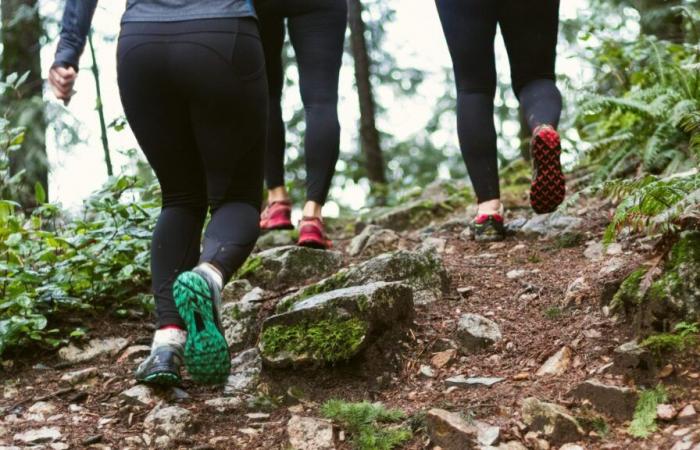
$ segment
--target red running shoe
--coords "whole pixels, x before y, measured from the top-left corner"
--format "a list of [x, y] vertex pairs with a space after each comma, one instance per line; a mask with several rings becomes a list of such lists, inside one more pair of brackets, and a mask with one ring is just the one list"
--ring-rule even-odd
[[291, 202], [287, 201], [279, 201], [270, 203], [261, 214], [260, 223], [260, 227], [263, 231], [293, 229], [294, 227], [291, 221]]
[[327, 238], [322, 219], [315, 217], [303, 217], [299, 224], [299, 236], [298, 245], [301, 246], [322, 249], [330, 249], [332, 246], [332, 242]]
[[530, 194], [530, 202], [534, 211], [539, 214], [553, 212], [564, 200], [566, 191], [565, 180], [560, 163], [561, 149], [560, 136], [554, 128], [549, 125], [541, 125], [534, 132], [534, 136], [531, 143], [531, 153], [534, 164], [533, 176]]

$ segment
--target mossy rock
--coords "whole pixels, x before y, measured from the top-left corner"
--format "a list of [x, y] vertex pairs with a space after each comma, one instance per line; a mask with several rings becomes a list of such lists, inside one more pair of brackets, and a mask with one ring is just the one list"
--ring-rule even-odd
[[315, 284], [308, 286], [293, 294], [282, 299], [278, 305], [277, 311], [281, 313], [287, 311], [296, 303], [317, 294], [343, 288], [381, 281], [392, 282], [401, 281], [413, 288], [415, 304], [426, 304], [438, 300], [449, 288], [449, 277], [439, 258], [432, 255], [404, 250], [394, 252], [382, 254], [357, 265], [346, 268], [327, 278]]
[[363, 217], [361, 221], [362, 227], [368, 224], [372, 224], [396, 231], [421, 228], [440, 218], [445, 217], [457, 209], [465, 207], [474, 201], [474, 197], [470, 189], [461, 183], [445, 180], [438, 180], [425, 188], [419, 195], [415, 192], [404, 198], [400, 205], [392, 207], [375, 208]]
[[254, 344], [254, 339], [256, 335], [256, 327], [258, 315], [264, 300], [264, 291], [259, 288], [255, 288], [236, 301], [230, 301], [223, 303], [221, 311], [222, 325], [224, 330], [224, 334], [231, 350], [235, 352], [242, 350]]
[[624, 310], [627, 314], [632, 316], [636, 325], [643, 334], [649, 331], [669, 331], [675, 323], [683, 321], [690, 322], [700, 321], [700, 231], [684, 232], [672, 248], [664, 265], [663, 273], [655, 279], [647, 290], [643, 290], [641, 284], [648, 269], [644, 267], [639, 268], [627, 277], [613, 299], [613, 306]]
[[269, 231], [261, 235], [257, 241], [255, 248], [257, 252], [268, 250], [274, 248], [286, 246], [295, 245], [299, 236], [299, 231], [295, 229], [293, 230], [277, 230]]
[[375, 335], [410, 319], [414, 315], [412, 289], [401, 283], [380, 282], [336, 290], [311, 297], [292, 306], [288, 312], [270, 317], [264, 323], [259, 342], [259, 347], [264, 363], [270, 367], [281, 368], [295, 366], [332, 364], [348, 360], [360, 353]]
[[343, 256], [339, 252], [319, 250], [296, 246], [288, 246], [270, 249], [251, 256], [237, 273], [237, 278], [246, 279], [256, 286], [260, 286], [267, 289], [278, 289], [293, 285], [299, 285], [311, 279], [317, 279], [325, 277], [337, 271], [343, 265]]

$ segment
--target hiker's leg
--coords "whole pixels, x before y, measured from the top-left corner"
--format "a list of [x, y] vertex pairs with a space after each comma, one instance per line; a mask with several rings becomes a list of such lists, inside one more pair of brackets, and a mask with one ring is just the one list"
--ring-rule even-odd
[[524, 115], [531, 132], [540, 125], [547, 124], [556, 128], [559, 122], [562, 108], [562, 96], [556, 85], [555, 65], [559, 18], [559, 0], [534, 0], [526, 2], [515, 0], [504, 0], [499, 13], [499, 20], [510, 60], [513, 88], [521, 103]]
[[341, 67], [347, 21], [347, 3], [343, 0], [328, 0], [304, 12], [289, 16], [289, 29], [291, 41], [294, 48], [299, 69], [301, 98], [304, 104], [306, 125], [305, 146], [307, 201], [311, 203], [305, 211], [308, 216], [320, 217], [320, 208], [326, 201], [339, 155], [340, 135], [340, 127], [337, 110], [338, 98], [339, 72]]
[[170, 78], [163, 44], [149, 40], [148, 36], [128, 35], [129, 28], [125, 27], [119, 42], [118, 77], [121, 97], [127, 119], [161, 186], [163, 207], [154, 231], [151, 252], [152, 286], [156, 304], [156, 311], [159, 327], [170, 325], [184, 326], [173, 301], [172, 287], [175, 279], [180, 273], [194, 267], [198, 261], [201, 234], [207, 208], [206, 187], [203, 168], [196, 147], [187, 100]]
[[437, 0], [437, 7], [452, 59], [457, 87], [457, 109], [458, 131], [461, 149], [479, 204], [499, 203], [500, 196], [497, 157], [497, 141], [494, 123], [494, 97], [496, 89], [496, 74], [494, 50], [494, 41], [497, 27], [496, 2], [489, 0]]
[[265, 62], [269, 95], [269, 116], [266, 147], [265, 152], [265, 175], [266, 183], [272, 197], [271, 201], [287, 200], [288, 196], [285, 189], [284, 174], [284, 162], [286, 142], [285, 137], [285, 127], [282, 116], [282, 109], [281, 105], [284, 79], [282, 55], [285, 33], [284, 18], [278, 15], [267, 15], [260, 11], [260, 33], [265, 54]]
[[[220, 273], [225, 284], [242, 264], [252, 250], [259, 233], [259, 209], [262, 202], [263, 174], [263, 160], [266, 140], [268, 109], [268, 94], [262, 46], [255, 21], [249, 20], [240, 20], [241, 30], [237, 37], [231, 63], [227, 65], [222, 61], [216, 64], [216, 55], [198, 52], [193, 58], [183, 77], [189, 80], [202, 79], [190, 93], [191, 118], [195, 131], [196, 140], [206, 174], [208, 197], [212, 213], [211, 220], [205, 233], [204, 247], [200, 262], [209, 263]], [[198, 70], [199, 66], [210, 67], [205, 75]]]

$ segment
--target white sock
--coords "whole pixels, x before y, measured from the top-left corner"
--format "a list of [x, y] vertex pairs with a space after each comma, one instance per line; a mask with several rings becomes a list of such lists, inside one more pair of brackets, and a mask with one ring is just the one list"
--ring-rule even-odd
[[187, 332], [184, 330], [172, 328], [165, 329], [160, 329], [155, 332], [152, 345], [152, 350], [165, 345], [172, 346], [184, 346], [187, 338]]
[[207, 274], [210, 279], [214, 281], [219, 290], [223, 290], [223, 280], [222, 276], [214, 267], [207, 263], [200, 263], [197, 267], [197, 269]]

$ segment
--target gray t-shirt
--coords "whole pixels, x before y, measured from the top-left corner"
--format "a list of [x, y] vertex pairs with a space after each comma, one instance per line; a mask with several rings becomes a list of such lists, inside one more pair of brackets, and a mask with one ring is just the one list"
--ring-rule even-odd
[[122, 22], [166, 22], [216, 18], [250, 17], [256, 14], [251, 0], [127, 0], [126, 10], [122, 18]]

